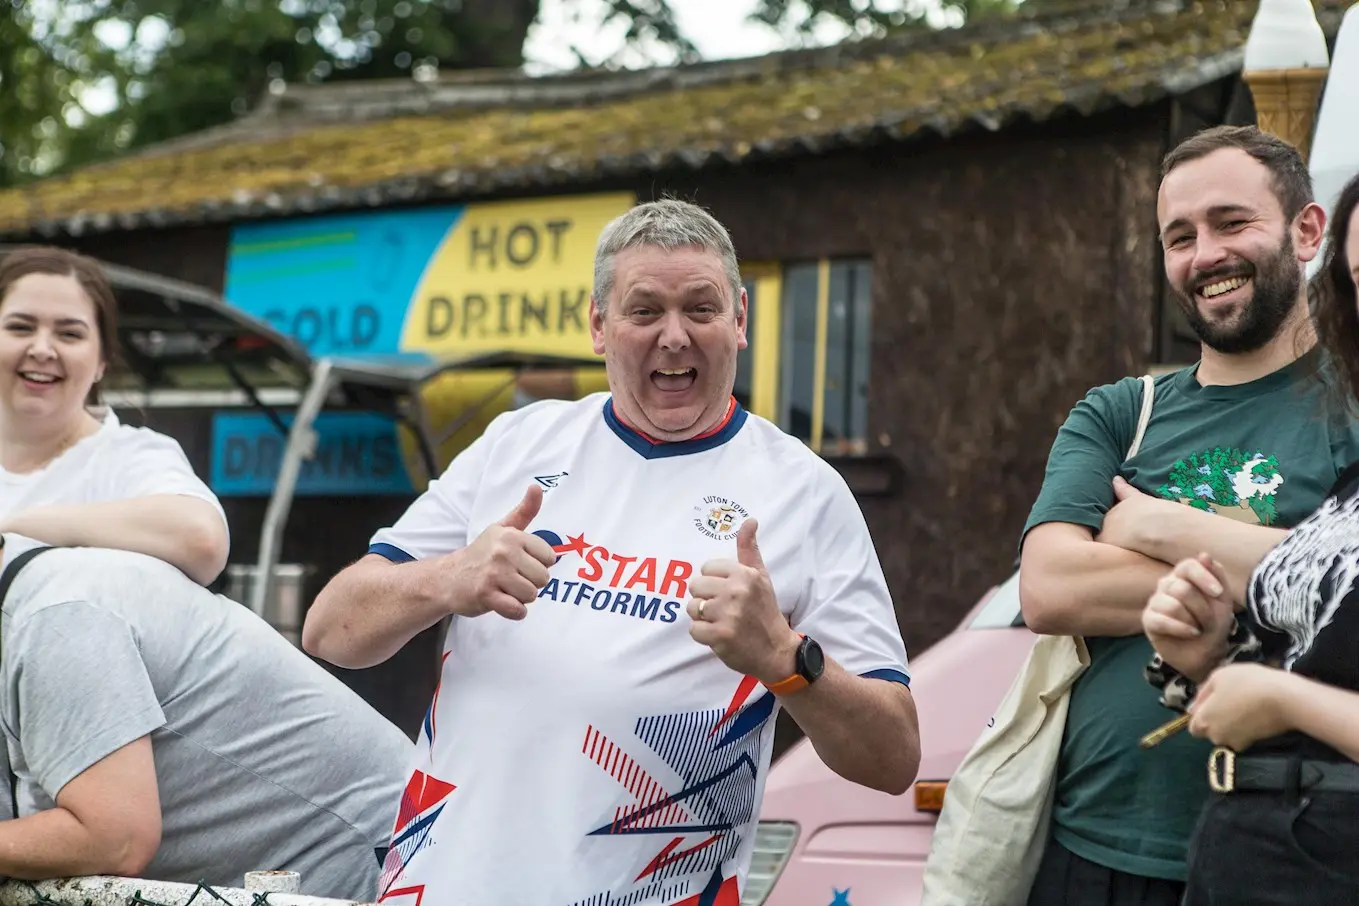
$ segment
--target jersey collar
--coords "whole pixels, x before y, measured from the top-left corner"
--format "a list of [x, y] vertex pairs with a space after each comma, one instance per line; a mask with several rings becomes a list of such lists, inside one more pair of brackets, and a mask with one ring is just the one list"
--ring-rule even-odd
[[626, 444], [646, 459], [685, 455], [709, 450], [726, 443], [738, 433], [747, 418], [747, 412], [733, 396], [730, 400], [725, 416], [713, 429], [685, 441], [667, 442], [655, 439], [627, 425], [617, 416], [611, 396], [605, 403], [603, 413], [606, 424]]

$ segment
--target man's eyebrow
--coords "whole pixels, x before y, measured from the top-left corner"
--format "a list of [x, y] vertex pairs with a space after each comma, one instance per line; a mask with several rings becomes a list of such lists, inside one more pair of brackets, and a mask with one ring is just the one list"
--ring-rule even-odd
[[1210, 207], [1208, 212], [1210, 216], [1219, 217], [1234, 215], [1239, 215], [1254, 216], [1256, 212], [1251, 208], [1244, 205], [1236, 204], [1224, 204]]
[[1188, 226], [1190, 222], [1185, 218], [1177, 218], [1165, 226], [1158, 234], [1158, 238], [1164, 239], [1167, 234]]
[[[1210, 218], [1217, 219], [1233, 215], [1240, 215], [1255, 216], [1255, 211], [1248, 207], [1237, 204], [1224, 204], [1210, 207], [1207, 212]], [[1180, 217], [1170, 222], [1159, 234], [1163, 239], [1166, 234], [1190, 226], [1189, 218]]]
[[710, 295], [715, 292], [719, 294], [722, 292], [722, 288], [716, 283], [710, 280], [705, 279], [700, 281], [695, 281], [684, 288], [684, 293], [689, 296]]

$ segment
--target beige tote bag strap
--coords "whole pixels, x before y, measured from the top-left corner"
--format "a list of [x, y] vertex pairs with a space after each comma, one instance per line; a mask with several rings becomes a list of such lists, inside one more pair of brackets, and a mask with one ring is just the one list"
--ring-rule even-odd
[[1142, 404], [1135, 436], [1125, 458], [1130, 460], [1139, 450], [1145, 434], [1152, 412], [1155, 391], [1154, 378], [1150, 375], [1144, 375], [1140, 378], [1143, 384]]

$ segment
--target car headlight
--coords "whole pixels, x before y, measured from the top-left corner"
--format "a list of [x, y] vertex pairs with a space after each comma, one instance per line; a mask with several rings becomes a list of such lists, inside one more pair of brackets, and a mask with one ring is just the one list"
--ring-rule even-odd
[[752, 856], [745, 889], [741, 897], [741, 906], [762, 906], [781, 874], [796, 844], [799, 832], [798, 825], [791, 822], [774, 822], [760, 821], [757, 825]]

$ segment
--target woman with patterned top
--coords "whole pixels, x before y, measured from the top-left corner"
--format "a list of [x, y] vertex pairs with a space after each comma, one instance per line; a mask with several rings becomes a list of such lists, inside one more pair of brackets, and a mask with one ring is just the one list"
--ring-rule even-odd
[[[1230, 601], [1219, 566], [1206, 556], [1183, 561], [1160, 582], [1143, 615], [1143, 626], [1157, 653], [1147, 672], [1168, 707], [1187, 712], [1189, 732], [1216, 744], [1207, 768], [1214, 795], [1202, 812], [1190, 848], [1185, 906], [1291, 904], [1350, 906], [1359, 902], [1359, 462], [1345, 469], [1316, 513], [1294, 528], [1256, 567], [1244, 602]], [[1359, 175], [1345, 186], [1335, 208], [1314, 314], [1320, 340], [1332, 359], [1331, 375], [1359, 412]]]

